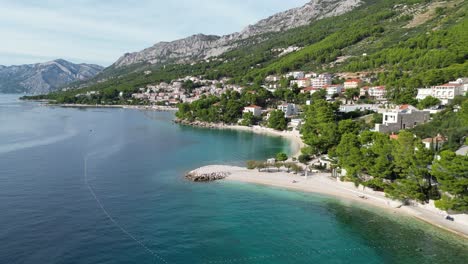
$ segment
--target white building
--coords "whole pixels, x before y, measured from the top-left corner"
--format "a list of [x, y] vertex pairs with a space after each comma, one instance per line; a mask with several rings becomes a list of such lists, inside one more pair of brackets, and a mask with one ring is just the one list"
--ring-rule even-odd
[[280, 110], [284, 112], [285, 113], [285, 117], [289, 117], [295, 115], [297, 115], [297, 108], [295, 104], [285, 103], [278, 106], [278, 110]]
[[343, 86], [339, 85], [328, 85], [323, 88], [325, 88], [327, 92], [327, 96], [329, 96], [331, 97], [336, 94], [341, 94], [343, 91]]
[[441, 85], [432, 86], [431, 88], [418, 89], [418, 94], [416, 98], [419, 100], [422, 100], [429, 96], [435, 97], [440, 100], [443, 105], [449, 104], [456, 96], [463, 95], [465, 94], [465, 85], [463, 84], [457, 83], [449, 83]]
[[403, 105], [395, 109], [383, 113], [383, 124], [376, 124], [375, 131], [383, 133], [397, 132], [401, 130], [413, 128], [419, 124], [427, 123], [430, 119], [430, 113], [427, 111], [420, 111], [414, 107], [409, 105]]
[[290, 126], [295, 129], [299, 128], [303, 123], [303, 120], [301, 119], [291, 119]]
[[285, 75], [286, 78], [293, 77], [295, 79], [300, 79], [305, 78], [305, 76], [304, 72], [300, 71], [293, 71], [295, 72], [290, 72]]
[[439, 133], [436, 137], [432, 138], [427, 138], [422, 140], [423, 143], [427, 149], [432, 149], [436, 151], [439, 151], [447, 141], [447, 138], [446, 138], [440, 134]]
[[369, 96], [377, 100], [386, 100], [386, 93], [387, 95], [386, 87], [384, 86], [377, 86], [373, 87], [370, 87], [368, 91]]
[[359, 79], [349, 79], [344, 82], [344, 89], [353, 89], [358, 88], [361, 82], [361, 80]]
[[296, 80], [291, 80], [290, 84], [291, 84], [292, 87], [295, 84], [297, 84], [298, 87], [301, 88], [307, 87], [311, 85], [311, 80], [307, 78], [304, 78]]
[[468, 92], [468, 78], [460, 78], [455, 81], [449, 82], [451, 84], [458, 84], [463, 85], [463, 92], [466, 93]]
[[258, 117], [262, 115], [262, 108], [258, 106], [254, 105], [249, 105], [251, 106], [244, 107], [243, 113], [247, 113], [249, 112], [253, 114], [254, 116]]
[[311, 86], [318, 88], [322, 88], [328, 85], [331, 85], [332, 83], [332, 77], [330, 74], [326, 73], [322, 74], [321, 74], [315, 78], [314, 77], [311, 81]]
[[320, 89], [321, 91], [321, 88], [311, 87], [307, 87], [309, 88], [305, 88], [301, 90], [301, 93], [307, 93], [314, 94], [314, 93], [319, 91]]
[[266, 77], [265, 80], [267, 82], [277, 82], [281, 80], [281, 77], [276, 75], [270, 75]]
[[318, 77], [318, 74], [314, 72], [310, 72], [306, 74], [305, 73], [305, 78], [309, 78], [310, 79]]

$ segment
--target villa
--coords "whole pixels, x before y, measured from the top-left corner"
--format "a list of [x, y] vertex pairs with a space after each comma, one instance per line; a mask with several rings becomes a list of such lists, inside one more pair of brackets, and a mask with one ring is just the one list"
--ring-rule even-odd
[[427, 149], [433, 149], [436, 151], [437, 151], [441, 150], [442, 146], [447, 142], [447, 138], [446, 138], [440, 134], [439, 133], [436, 137], [432, 138], [427, 138], [422, 140], [423, 143]]
[[401, 106], [383, 113], [383, 124], [376, 124], [375, 131], [385, 133], [397, 132], [401, 130], [408, 129], [415, 127], [416, 125], [428, 122], [430, 119], [430, 113], [427, 111], [420, 111], [416, 108], [412, 106], [408, 105], [403, 105]]
[[297, 115], [297, 106], [294, 104], [289, 103], [285, 103], [278, 106], [278, 110], [280, 110], [285, 113], [285, 117], [289, 117], [292, 116]]
[[262, 108], [259, 106], [253, 105], [249, 105], [251, 106], [244, 107], [243, 113], [249, 113], [249, 112], [253, 114], [254, 116], [258, 117], [262, 115]]
[[341, 85], [327, 85], [323, 88], [325, 88], [327, 92], [327, 96], [331, 97], [336, 94], [341, 94], [343, 91], [343, 86]]

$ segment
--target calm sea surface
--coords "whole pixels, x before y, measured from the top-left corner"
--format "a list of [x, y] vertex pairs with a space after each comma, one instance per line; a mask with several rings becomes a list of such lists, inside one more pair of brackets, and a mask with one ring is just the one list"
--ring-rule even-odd
[[211, 164], [243, 164], [244, 160], [269, 158], [279, 151], [290, 151], [289, 143], [280, 138], [261, 136], [243, 132], [207, 130], [184, 127], [172, 124], [173, 114], [116, 109], [67, 109], [41, 106], [37, 103], [17, 101], [17, 95], [0, 95], [0, 263], [208, 263], [427, 263], [467, 263], [468, 255], [467, 242], [429, 225], [404, 217], [389, 214], [380, 210], [349, 205], [332, 198], [253, 185], [234, 183], [195, 184], [184, 180], [184, 173], [199, 166]]

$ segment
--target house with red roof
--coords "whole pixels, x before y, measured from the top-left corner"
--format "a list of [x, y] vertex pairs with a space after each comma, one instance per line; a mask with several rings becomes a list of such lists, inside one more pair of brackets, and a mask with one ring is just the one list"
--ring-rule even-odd
[[243, 113], [249, 113], [249, 112], [253, 114], [254, 116], [258, 117], [262, 115], [262, 108], [259, 106], [253, 105], [248, 106], [244, 107]]
[[344, 87], [345, 91], [347, 89], [354, 89], [359, 87], [359, 85], [363, 82], [359, 79], [349, 79], [344, 82]]
[[301, 90], [301, 93], [308, 93], [313, 94], [318, 91], [322, 89], [321, 88], [313, 87], [307, 87], [309, 88], [305, 88]]

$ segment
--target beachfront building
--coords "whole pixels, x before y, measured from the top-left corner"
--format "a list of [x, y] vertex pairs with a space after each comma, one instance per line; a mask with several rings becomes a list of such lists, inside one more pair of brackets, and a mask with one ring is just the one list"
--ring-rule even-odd
[[331, 97], [336, 94], [340, 95], [343, 91], [343, 86], [341, 85], [327, 85], [323, 88], [327, 90], [327, 96], [330, 97]]
[[303, 123], [303, 119], [291, 119], [290, 126], [291, 127], [294, 129], [296, 129], [300, 128], [300, 127]]
[[326, 73], [318, 75], [316, 78], [311, 79], [311, 86], [314, 87], [318, 88], [322, 88], [328, 85], [331, 85], [332, 83], [332, 75], [327, 73]]
[[249, 112], [253, 114], [254, 116], [258, 117], [262, 115], [262, 108], [258, 106], [254, 105], [249, 105], [251, 106], [244, 107], [243, 113], [249, 113]]
[[440, 134], [433, 138], [427, 138], [422, 140], [423, 143], [427, 149], [432, 149], [436, 151], [440, 151], [445, 143], [447, 142], [447, 138], [446, 138]]
[[344, 82], [344, 87], [345, 91], [347, 89], [353, 89], [358, 88], [362, 81], [359, 79], [349, 79]]
[[285, 113], [285, 117], [289, 117], [292, 116], [297, 115], [298, 110], [296, 105], [294, 104], [289, 103], [285, 103], [278, 106], [278, 110], [280, 110]]
[[466, 94], [465, 88], [466, 90], [468, 85], [463, 83], [463, 79], [459, 79], [459, 81], [451, 82], [446, 84], [438, 85], [427, 88], [418, 89], [418, 94], [416, 99], [421, 100], [425, 99], [426, 97], [431, 96], [436, 98], [440, 100], [442, 105], [446, 105], [450, 103], [457, 96]]
[[420, 111], [416, 108], [412, 106], [408, 105], [403, 105], [401, 106], [383, 113], [383, 124], [376, 124], [375, 131], [383, 133], [397, 132], [404, 129], [409, 129], [415, 127], [416, 125], [425, 123], [430, 120], [430, 113], [427, 111]]
[[307, 78], [303, 78], [301, 79], [295, 80], [291, 80], [290, 84], [292, 87], [295, 83], [298, 87], [298, 88], [302, 88], [310, 86], [311, 82], [311, 80]]

